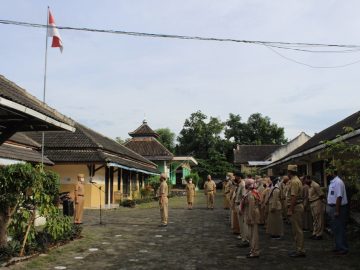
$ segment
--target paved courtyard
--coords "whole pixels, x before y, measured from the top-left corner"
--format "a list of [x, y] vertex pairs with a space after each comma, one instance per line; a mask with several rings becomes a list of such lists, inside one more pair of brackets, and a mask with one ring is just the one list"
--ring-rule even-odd
[[[326, 234], [326, 239], [322, 241], [317, 241], [305, 239], [305, 245], [307, 252], [307, 257], [294, 259], [287, 256], [287, 252], [293, 249], [291, 239], [290, 226], [286, 225], [286, 236], [281, 240], [272, 240], [264, 233], [264, 229], [260, 228], [261, 259], [246, 259], [247, 248], [236, 248], [238, 241], [230, 231], [228, 224], [228, 212], [222, 209], [222, 198], [219, 193], [216, 200], [217, 206], [214, 211], [206, 210], [203, 194], [198, 194], [195, 209], [191, 211], [185, 208], [185, 198], [170, 198], [169, 225], [166, 229], [158, 227], [159, 221], [159, 211], [156, 203], [141, 205], [133, 209], [122, 208], [103, 211], [103, 220], [106, 225], [99, 225], [98, 210], [86, 210], [83, 238], [25, 262], [9, 267], [13, 269], [144, 269], [289, 269], [359, 269], [359, 245], [351, 244], [351, 253], [346, 256], [340, 257], [333, 256], [330, 251], [332, 247], [332, 241]], [[304, 237], [308, 238], [310, 234], [306, 233]]]

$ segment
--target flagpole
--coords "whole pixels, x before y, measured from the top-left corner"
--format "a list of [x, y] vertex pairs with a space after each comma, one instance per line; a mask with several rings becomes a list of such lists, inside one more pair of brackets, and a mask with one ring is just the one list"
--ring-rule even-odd
[[[47, 12], [47, 19], [46, 26], [47, 24], [46, 31], [46, 37], [45, 58], [45, 62], [44, 75], [43, 94], [43, 102], [45, 105], [46, 97], [46, 86], [47, 68], [47, 59], [48, 41], [48, 36], [49, 18], [49, 7], [48, 5]], [[42, 135], [42, 139], [41, 158], [41, 166], [43, 169], [44, 163], [44, 152], [45, 134], [43, 130]]]

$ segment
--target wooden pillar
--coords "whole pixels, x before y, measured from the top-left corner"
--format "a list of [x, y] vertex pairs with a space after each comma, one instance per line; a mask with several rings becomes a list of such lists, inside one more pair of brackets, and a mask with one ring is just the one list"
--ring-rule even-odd
[[109, 204], [109, 169], [106, 165], [105, 168], [105, 204]]
[[109, 170], [109, 174], [110, 182], [109, 180], [110, 184], [109, 182], [110, 186], [110, 204], [114, 203], [113, 202], [113, 197], [114, 189], [113, 191], [114, 181], [114, 167], [110, 167]]
[[123, 171], [122, 167], [119, 171], [120, 175], [120, 193], [123, 194]]
[[140, 189], [139, 177], [139, 173], [136, 173], [136, 190], [139, 191]]
[[144, 173], [142, 173], [142, 188], [145, 188], [145, 180]]
[[133, 172], [129, 171], [129, 195], [132, 199], [132, 173]]

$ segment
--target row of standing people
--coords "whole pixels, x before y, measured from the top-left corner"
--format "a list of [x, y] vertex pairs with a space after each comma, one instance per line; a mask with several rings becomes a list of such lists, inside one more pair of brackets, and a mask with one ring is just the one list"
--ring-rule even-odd
[[239, 247], [246, 247], [250, 246], [250, 252], [247, 257], [250, 258], [258, 258], [260, 254], [258, 232], [258, 225], [264, 225], [267, 232], [272, 239], [281, 239], [284, 233], [284, 222], [291, 222], [296, 250], [288, 253], [290, 257], [305, 257], [304, 240], [303, 230], [304, 224], [308, 219], [308, 212], [303, 209], [309, 209], [313, 220], [312, 226], [313, 228], [311, 239], [317, 240], [321, 240], [324, 229], [325, 196], [320, 187], [311, 177], [307, 176], [300, 180], [297, 175], [297, 165], [288, 165], [288, 175], [281, 178], [269, 177], [262, 178], [258, 177], [254, 179], [249, 175], [244, 179], [241, 173], [233, 174], [229, 172], [223, 186], [224, 194], [224, 208], [230, 209], [231, 227], [234, 234], [237, 234], [240, 241]]

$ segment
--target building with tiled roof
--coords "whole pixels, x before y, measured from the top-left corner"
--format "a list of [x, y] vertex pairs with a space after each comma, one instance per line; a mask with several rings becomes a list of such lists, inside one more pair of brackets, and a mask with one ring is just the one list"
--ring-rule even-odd
[[129, 134], [132, 138], [123, 144], [131, 149], [146, 158], [157, 164], [160, 172], [164, 172], [168, 175], [172, 184], [177, 184], [181, 185], [184, 178], [189, 175], [191, 170], [191, 166], [197, 165], [197, 161], [191, 157], [176, 157], [158, 140], [159, 136], [154, 130], [150, 128], [146, 120], [144, 120], [142, 124], [135, 130]]
[[[317, 133], [305, 143], [300, 146], [280, 159], [273, 162], [264, 168], [267, 169], [271, 169], [276, 172], [284, 171], [287, 165], [291, 163], [297, 164], [300, 174], [307, 174], [315, 176], [320, 182], [322, 184], [326, 186], [325, 175], [326, 161], [322, 159], [321, 155], [319, 155], [326, 147], [325, 141], [346, 141], [353, 144], [360, 144], [360, 111], [358, 111], [353, 114], [327, 128]], [[350, 132], [346, 131], [345, 127], [349, 127], [353, 130]]]
[[[51, 168], [60, 174], [62, 191], [72, 191], [77, 178], [76, 177], [78, 173], [83, 173], [88, 180], [85, 186], [85, 192], [86, 196], [85, 203], [85, 207], [96, 207], [98, 203], [98, 192], [94, 186], [90, 184], [90, 180], [95, 182], [105, 190], [104, 203], [109, 205], [115, 203], [119, 196], [133, 197], [137, 195], [146, 178], [150, 175], [154, 174], [158, 174], [157, 165], [137, 153], [113, 140], [102, 135], [79, 123], [75, 123], [76, 132], [47, 132], [45, 136], [45, 155], [56, 164]], [[29, 136], [37, 142], [41, 142], [42, 136], [41, 132], [32, 132]]]

